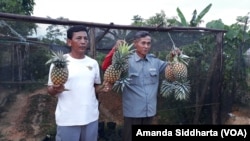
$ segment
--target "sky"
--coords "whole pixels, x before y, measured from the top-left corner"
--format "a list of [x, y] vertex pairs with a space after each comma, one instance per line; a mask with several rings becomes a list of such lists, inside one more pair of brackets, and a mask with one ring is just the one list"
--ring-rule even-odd
[[250, 0], [35, 0], [36, 5], [34, 7], [33, 16], [40, 17], [50, 17], [54, 19], [61, 17], [68, 18], [69, 20], [76, 21], [90, 22], [97, 23], [108, 24], [112, 22], [117, 25], [129, 25], [133, 22], [132, 20], [133, 16], [138, 15], [145, 19], [147, 19], [163, 11], [165, 12], [166, 16], [170, 18], [175, 16], [176, 17], [178, 16], [176, 10], [177, 6], [181, 10], [185, 17], [187, 21], [191, 21], [192, 13], [196, 8], [198, 14], [207, 6], [212, 2], [212, 6], [208, 13], [203, 17], [204, 24], [213, 20], [221, 19], [225, 25], [230, 25], [236, 22], [237, 16], [246, 16], [250, 11]]

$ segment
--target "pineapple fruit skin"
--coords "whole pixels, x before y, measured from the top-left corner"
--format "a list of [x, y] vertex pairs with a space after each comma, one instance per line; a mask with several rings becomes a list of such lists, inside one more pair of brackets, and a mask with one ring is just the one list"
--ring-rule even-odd
[[175, 62], [177, 63], [174, 63], [172, 68], [174, 77], [176, 80], [185, 80], [187, 77], [187, 66], [184, 64], [180, 62]]
[[58, 68], [55, 66], [54, 65], [51, 71], [51, 80], [54, 85], [61, 85], [65, 84], [68, 79], [68, 70], [67, 66], [66, 68]]
[[186, 80], [187, 78], [187, 63], [184, 64], [183, 60], [184, 61], [181, 57], [182, 51], [181, 53], [180, 49], [177, 48], [171, 51], [170, 52], [168, 57], [166, 58], [169, 58], [169, 62], [168, 65], [165, 70], [165, 77], [169, 82], [178, 81]]
[[165, 70], [165, 76], [166, 80], [168, 80], [170, 82], [177, 81], [186, 80], [187, 78], [187, 66], [184, 64], [180, 62], [176, 62], [174, 63], [169, 63]]
[[172, 82], [175, 81], [175, 77], [173, 72], [173, 68], [172, 64], [169, 63], [165, 69], [165, 77], [168, 81]]
[[120, 78], [121, 70], [115, 69], [116, 68], [112, 65], [110, 65], [107, 69], [104, 74], [104, 82], [108, 82], [112, 84], [113, 84]]

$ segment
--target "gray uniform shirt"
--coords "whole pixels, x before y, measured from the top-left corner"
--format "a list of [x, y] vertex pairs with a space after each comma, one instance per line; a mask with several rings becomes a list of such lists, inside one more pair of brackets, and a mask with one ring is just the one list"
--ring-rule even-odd
[[130, 56], [129, 60], [128, 75], [131, 79], [129, 85], [125, 87], [124, 88], [122, 96], [123, 100], [123, 115], [126, 117], [151, 117], [155, 115], [156, 115], [157, 102], [157, 98], [159, 82], [160, 73], [164, 72], [166, 65], [167, 67], [167, 62], [161, 60], [157, 58], [153, 55], [152, 54], [148, 54], [145, 59], [141, 59], [136, 53], [134, 53]]

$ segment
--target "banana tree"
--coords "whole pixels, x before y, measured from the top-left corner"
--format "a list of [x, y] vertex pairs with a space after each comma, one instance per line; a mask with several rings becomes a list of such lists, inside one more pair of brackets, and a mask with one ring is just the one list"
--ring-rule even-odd
[[197, 15], [197, 11], [195, 10], [193, 11], [193, 15], [191, 20], [189, 24], [186, 19], [181, 10], [177, 7], [176, 12], [177, 10], [178, 16], [179, 17], [181, 21], [178, 21], [178, 24], [182, 26], [188, 27], [188, 26], [192, 27], [196, 27], [202, 22], [202, 18], [205, 16], [212, 6], [211, 2], [209, 5], [204, 8], [201, 12], [201, 13], [198, 14], [198, 17]]

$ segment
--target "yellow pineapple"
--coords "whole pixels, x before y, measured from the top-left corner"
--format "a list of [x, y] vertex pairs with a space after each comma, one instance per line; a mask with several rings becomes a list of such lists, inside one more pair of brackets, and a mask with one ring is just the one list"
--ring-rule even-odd
[[166, 79], [162, 81], [161, 85], [160, 92], [163, 97], [167, 97], [173, 94], [177, 100], [185, 100], [189, 98], [190, 88], [190, 82], [191, 81], [187, 80], [187, 67], [190, 57], [186, 55], [184, 55], [180, 49], [176, 47], [169, 33], [169, 36], [173, 44], [173, 48], [168, 55], [167, 60], [168, 58], [168, 65], [165, 70], [165, 77]]
[[175, 80], [179, 81], [186, 80], [187, 78], [187, 68], [186, 64], [183, 64], [185, 63], [178, 61], [180, 60], [176, 60], [172, 65], [172, 69]]
[[104, 74], [104, 80], [105, 82], [109, 82], [109, 83], [113, 84], [119, 79], [121, 74], [121, 70], [115, 69], [116, 68], [112, 65], [110, 65], [107, 69]]
[[165, 69], [165, 77], [168, 81], [172, 82], [175, 81], [175, 77], [173, 71], [173, 67], [172, 63], [169, 63], [167, 67]]
[[46, 64], [51, 64], [52, 62], [53, 66], [53, 67], [51, 71], [51, 78], [53, 85], [61, 85], [65, 84], [68, 79], [68, 70], [66, 56], [65, 57], [62, 51], [56, 52], [52, 51], [52, 55], [51, 59], [46, 62]]
[[170, 52], [169, 57], [169, 61], [168, 65], [165, 70], [165, 76], [168, 81], [172, 82], [178, 80], [176, 81], [181, 81], [186, 79], [187, 77], [187, 67], [188, 63], [186, 61], [187, 58], [190, 58], [186, 55], [182, 54], [182, 52], [177, 48], [176, 48]]
[[168, 97], [169, 95], [174, 94], [176, 99], [181, 100], [187, 99], [190, 91], [190, 85], [188, 80], [187, 79], [187, 66], [188, 64], [186, 60], [186, 59], [190, 58], [186, 55], [182, 54], [182, 53], [179, 49], [175, 47], [174, 50], [171, 51], [169, 55], [169, 61], [168, 65], [165, 70], [165, 76], [166, 80], [163, 80], [161, 87], [161, 93], [164, 97]]
[[107, 69], [104, 73], [104, 82], [108, 82], [109, 83], [114, 84], [113, 90], [118, 91], [120, 91], [124, 85], [124, 84], [128, 82], [128, 79], [126, 74], [128, 69], [128, 58], [129, 56], [132, 52], [131, 48], [133, 44], [130, 45], [124, 41], [117, 49], [113, 55], [112, 58], [112, 63]]

